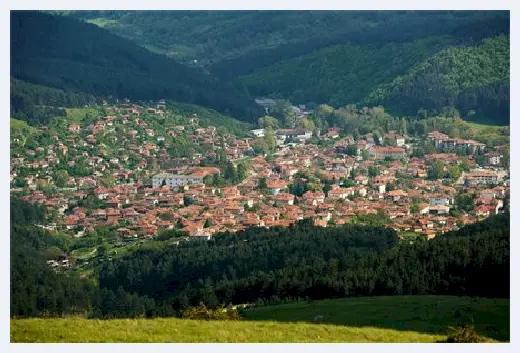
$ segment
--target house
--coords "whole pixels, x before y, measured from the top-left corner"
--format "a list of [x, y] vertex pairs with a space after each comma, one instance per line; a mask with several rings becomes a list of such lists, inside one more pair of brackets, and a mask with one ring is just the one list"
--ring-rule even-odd
[[293, 205], [295, 197], [294, 195], [286, 193], [280, 193], [276, 195], [275, 195], [274, 199], [277, 206], [280, 206]]
[[315, 206], [323, 203], [325, 198], [325, 194], [322, 192], [317, 192], [307, 191], [302, 195], [302, 199], [307, 202]]
[[400, 200], [399, 199], [407, 197], [407, 193], [402, 190], [398, 190], [392, 190], [387, 193], [387, 198], [395, 202], [396, 201]]
[[287, 188], [287, 184], [285, 181], [278, 179], [274, 179], [276, 180], [269, 180], [267, 183], [267, 188], [270, 194], [276, 195], [280, 193], [283, 190]]
[[297, 140], [301, 142], [303, 142], [311, 138], [312, 136], [312, 131], [303, 129], [281, 129], [276, 131], [276, 134], [277, 140], [285, 141], [286, 139], [290, 139]]
[[76, 123], [72, 123], [74, 124], [69, 125], [68, 130], [70, 132], [79, 132], [80, 130], [80, 126]]
[[432, 214], [448, 214], [450, 209], [450, 207], [449, 206], [441, 205], [430, 205], [429, 208], [429, 213]]
[[387, 147], [375, 146], [371, 146], [368, 151], [370, 156], [374, 159], [378, 160], [381, 159], [389, 158], [394, 159], [400, 159], [405, 157], [406, 156], [406, 152], [403, 148], [399, 147]]
[[152, 177], [152, 184], [153, 188], [156, 188], [162, 186], [176, 187], [191, 184], [198, 184], [203, 183], [205, 177], [210, 174], [214, 174], [219, 172], [218, 168], [199, 168], [199, 170], [194, 170], [185, 174], [181, 174], [167, 173], [165, 172], [157, 174]]
[[465, 181], [468, 186], [485, 185], [494, 184], [498, 183], [498, 174], [491, 171], [484, 170], [475, 171], [470, 173], [465, 174]]
[[486, 154], [485, 155], [486, 159], [486, 163], [489, 165], [491, 165], [495, 166], [500, 165], [502, 156], [500, 153], [496, 152], [490, 152]]
[[428, 198], [429, 200], [430, 205], [444, 205], [446, 206], [450, 204], [453, 204], [454, 202], [453, 198], [446, 195], [433, 195]]
[[332, 189], [328, 191], [328, 198], [333, 199], [345, 199], [349, 196], [354, 195], [354, 188], [333, 187]]
[[263, 129], [258, 129], [250, 130], [250, 134], [253, 136], [258, 138], [266, 136], [265, 135], [265, 129], [261, 128]]

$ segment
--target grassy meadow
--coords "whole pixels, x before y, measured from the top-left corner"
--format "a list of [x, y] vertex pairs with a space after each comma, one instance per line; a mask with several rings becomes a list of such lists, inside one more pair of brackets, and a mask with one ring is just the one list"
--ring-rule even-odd
[[187, 320], [175, 318], [94, 320], [77, 317], [49, 319], [40, 318], [26, 319], [11, 319], [11, 342], [211, 342], [248, 343], [289, 342], [435, 342], [445, 340], [459, 322], [473, 322], [478, 333], [490, 341], [509, 341], [509, 300], [444, 296], [399, 296], [338, 299], [252, 308], [244, 311], [242, 321], [209, 321]]

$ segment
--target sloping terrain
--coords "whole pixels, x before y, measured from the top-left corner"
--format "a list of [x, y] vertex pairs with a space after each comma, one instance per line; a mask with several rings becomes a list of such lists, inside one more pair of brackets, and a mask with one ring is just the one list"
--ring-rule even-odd
[[478, 333], [491, 341], [509, 341], [509, 300], [442, 296], [400, 296], [329, 300], [255, 308], [247, 310], [242, 321], [201, 321], [169, 318], [149, 319], [95, 320], [80, 318], [46, 319], [11, 319], [11, 342], [247, 342], [251, 343], [270, 342], [426, 342], [444, 341], [453, 330], [449, 328], [464, 320], [473, 319]]
[[194, 68], [190, 68], [164, 56], [152, 53], [128, 40], [115, 35], [99, 27], [70, 18], [31, 11], [11, 11], [11, 77], [31, 83], [61, 89], [66, 91], [87, 93], [96, 96], [111, 96], [138, 100], [159, 99], [168, 99], [209, 107], [242, 119], [254, 116], [255, 108], [252, 101], [245, 92], [238, 90], [231, 84], [225, 83]]

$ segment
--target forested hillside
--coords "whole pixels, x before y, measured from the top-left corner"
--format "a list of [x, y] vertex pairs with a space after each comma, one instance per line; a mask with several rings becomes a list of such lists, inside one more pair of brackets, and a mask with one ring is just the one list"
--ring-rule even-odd
[[210, 107], [243, 119], [255, 116], [256, 109], [245, 91], [238, 90], [231, 84], [224, 83], [213, 77], [178, 63], [161, 55], [154, 54], [128, 40], [124, 39], [94, 25], [61, 16], [53, 16], [39, 12], [23, 11], [12, 11], [11, 16], [11, 76], [24, 81], [74, 92], [82, 92], [97, 96], [110, 96], [140, 100], [149, 99], [170, 99]]
[[31, 124], [47, 124], [49, 120], [57, 116], [66, 116], [66, 110], [62, 107], [83, 107], [87, 105], [99, 103], [100, 100], [91, 95], [82, 93], [76, 93], [29, 83], [15, 79], [11, 77], [10, 84], [10, 93], [11, 117], [20, 120], [25, 121]]
[[446, 36], [444, 37], [431, 37], [411, 42], [379, 44], [346, 44], [328, 47], [312, 53], [278, 63], [240, 78], [253, 94], [262, 95], [274, 93], [278, 94], [293, 102], [305, 102], [325, 103], [335, 106], [342, 106], [347, 104], [361, 101], [378, 85], [392, 81], [396, 76], [454, 42], [453, 38]]
[[458, 108], [464, 119], [499, 124], [509, 124], [509, 13], [504, 11], [199, 11], [68, 11], [63, 14], [94, 23], [154, 51], [166, 54], [192, 66], [202, 67], [218, 77], [235, 80], [237, 87], [244, 87], [253, 95], [272, 95], [285, 98], [294, 103], [325, 103], [335, 106], [351, 104], [383, 105], [394, 114], [413, 116], [420, 109], [426, 109], [433, 115], [446, 106]]
[[509, 16], [506, 12], [460, 11], [55, 11], [63, 14], [97, 24], [150, 49], [184, 60], [197, 60], [199, 65], [210, 66], [220, 63], [212, 68], [230, 76], [240, 75], [260, 67], [272, 64], [280, 60], [298, 56], [332, 45], [351, 42], [361, 44], [411, 41], [429, 36], [452, 35], [458, 38], [478, 39], [508, 30], [508, 24], [502, 21]]
[[446, 106], [454, 106], [466, 117], [471, 118], [472, 116], [489, 119], [504, 124], [509, 124], [509, 108], [510, 42], [508, 36], [499, 36], [483, 40], [477, 47], [450, 47], [416, 65], [404, 75], [396, 78], [389, 84], [383, 85], [370, 94], [366, 100], [370, 104], [382, 104], [393, 112], [401, 114], [412, 114], [421, 108], [433, 110]]

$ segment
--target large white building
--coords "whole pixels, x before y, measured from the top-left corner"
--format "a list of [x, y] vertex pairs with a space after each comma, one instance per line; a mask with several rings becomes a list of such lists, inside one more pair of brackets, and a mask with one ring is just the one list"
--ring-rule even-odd
[[154, 188], [159, 187], [165, 185], [165, 186], [174, 187], [191, 184], [203, 183], [204, 177], [210, 174], [214, 174], [220, 172], [218, 168], [210, 167], [200, 167], [189, 170], [185, 170], [181, 172], [169, 173], [171, 172], [164, 172], [157, 174], [152, 177], [152, 185]]
[[484, 185], [493, 184], [498, 184], [499, 180], [498, 174], [491, 171], [480, 170], [478, 171], [474, 171], [465, 175], [465, 181], [468, 186]]
[[265, 129], [261, 128], [262, 129], [258, 129], [250, 130], [251, 135], [255, 136], [256, 137], [264, 137], [265, 135]]
[[191, 183], [203, 183], [203, 176], [183, 175], [174, 174], [170, 173], [160, 173], [152, 177], [152, 186], [155, 188], [164, 185], [171, 187], [173, 187], [190, 184]]
[[276, 131], [276, 134], [277, 140], [282, 141], [282, 142], [289, 138], [291, 138], [297, 140], [301, 142], [304, 142], [312, 137], [312, 131], [303, 129], [281, 129]]

